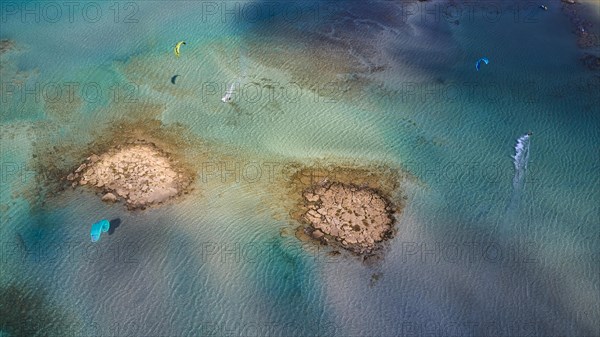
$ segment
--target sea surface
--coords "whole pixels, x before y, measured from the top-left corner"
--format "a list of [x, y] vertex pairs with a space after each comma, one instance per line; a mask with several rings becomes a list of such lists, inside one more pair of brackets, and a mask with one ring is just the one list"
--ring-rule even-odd
[[[561, 1], [547, 1], [547, 12], [526, 1], [489, 1], [464, 3], [383, 1], [177, 1], [58, 2], [14, 1], [1, 4], [0, 37], [15, 44], [0, 55], [1, 96], [0, 273], [0, 336], [599, 336], [600, 329], [600, 74], [585, 67], [580, 59], [586, 52], [599, 54], [598, 48], [579, 49], [574, 25], [561, 10]], [[397, 233], [378, 262], [368, 263], [349, 255], [330, 256], [327, 249], [296, 240], [288, 202], [279, 193], [290, 163], [398, 167], [412, 177], [401, 184], [407, 205], [397, 217]], [[78, 188], [50, 194], [45, 187], [57, 179], [52, 168], [72, 168], [85, 159], [84, 148], [125, 121], [143, 126], [159, 120], [163, 128], [181, 128], [181, 136], [200, 140], [205, 160], [190, 159], [198, 169], [193, 193], [159, 207], [131, 212], [121, 204], [105, 204], [91, 189]], [[97, 243], [90, 243], [89, 226], [104, 217], [120, 224]], [[600, 6], [590, 1], [576, 6], [596, 27], [600, 27]], [[223, 104], [220, 99], [233, 82], [233, 104]], [[491, 61], [477, 72], [475, 62], [483, 56]], [[178, 58], [172, 51], [177, 41], [186, 41]]]

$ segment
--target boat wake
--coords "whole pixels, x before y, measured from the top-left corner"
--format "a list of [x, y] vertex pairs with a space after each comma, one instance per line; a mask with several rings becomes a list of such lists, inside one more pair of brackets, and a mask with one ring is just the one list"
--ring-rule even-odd
[[224, 103], [229, 103], [233, 101], [233, 96], [235, 92], [236, 87], [241, 89], [242, 82], [246, 77], [246, 50], [244, 46], [239, 46], [239, 68], [240, 76], [232, 83], [230, 85], [224, 96], [220, 99]]
[[519, 206], [522, 193], [525, 187], [525, 179], [530, 153], [530, 134], [528, 133], [518, 138], [515, 148], [515, 153], [513, 157], [512, 155], [515, 171], [513, 179], [513, 187], [511, 199], [506, 209], [505, 220], [507, 222], [512, 222], [517, 220], [515, 217]]
[[243, 79], [245, 79], [247, 75], [247, 70], [246, 72], [247, 66], [247, 54], [246, 47], [242, 44], [239, 48], [239, 66], [242, 80]]
[[514, 159], [515, 174], [513, 180], [513, 188], [515, 191], [520, 190], [524, 188], [525, 178], [525, 174], [527, 169], [527, 165], [529, 160], [530, 136], [529, 134], [525, 134], [518, 139], [515, 148], [515, 154], [512, 158]]

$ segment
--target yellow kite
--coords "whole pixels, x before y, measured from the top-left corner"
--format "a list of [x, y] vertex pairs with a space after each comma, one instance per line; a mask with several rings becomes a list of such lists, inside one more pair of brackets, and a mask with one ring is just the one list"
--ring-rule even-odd
[[180, 49], [181, 45], [186, 45], [186, 43], [185, 41], [181, 41], [177, 43], [174, 49], [174, 52], [177, 57], [181, 56], [180, 55]]

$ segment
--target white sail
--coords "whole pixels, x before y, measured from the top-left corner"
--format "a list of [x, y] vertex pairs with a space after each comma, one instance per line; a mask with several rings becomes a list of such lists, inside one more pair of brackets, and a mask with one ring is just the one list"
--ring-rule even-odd
[[227, 103], [231, 101], [232, 100], [232, 96], [234, 92], [234, 83], [232, 83], [230, 87], [227, 91], [225, 95], [221, 98], [222, 102]]

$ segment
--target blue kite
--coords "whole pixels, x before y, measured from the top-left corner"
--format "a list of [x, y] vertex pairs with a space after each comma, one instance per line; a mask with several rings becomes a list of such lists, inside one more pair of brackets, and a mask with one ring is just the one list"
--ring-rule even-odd
[[489, 61], [487, 58], [483, 57], [484, 58], [481, 58], [477, 61], [475, 66], [477, 71], [481, 70], [480, 69], [480, 66], [483, 61], [486, 65], [490, 62]]
[[91, 241], [93, 242], [97, 242], [100, 238], [102, 232], [108, 232], [108, 231], [110, 227], [110, 222], [105, 219], [95, 223], [92, 225], [90, 235], [91, 233]]

